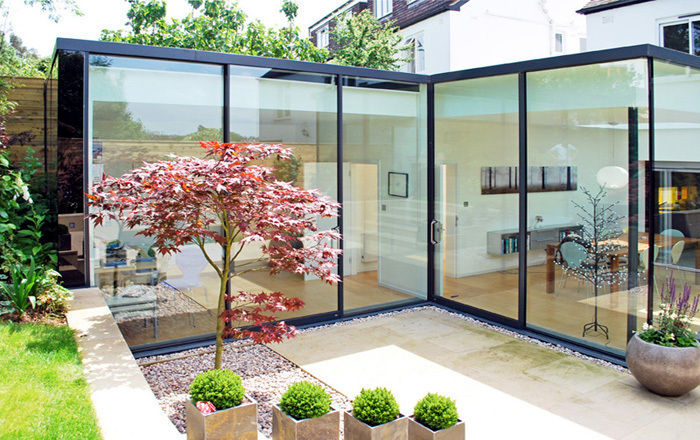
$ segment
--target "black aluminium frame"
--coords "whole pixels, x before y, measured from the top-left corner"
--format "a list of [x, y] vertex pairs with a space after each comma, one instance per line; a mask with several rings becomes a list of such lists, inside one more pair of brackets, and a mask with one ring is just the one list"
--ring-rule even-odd
[[[430, 75], [424, 75], [299, 61], [200, 51], [185, 49], [156, 47], [86, 40], [57, 38], [53, 58], [59, 50], [80, 52], [84, 53], [83, 146], [89, 145], [87, 124], [89, 65], [89, 55], [121, 56], [223, 65], [224, 87], [223, 114], [224, 142], [229, 141], [230, 103], [229, 65], [241, 66], [330, 75], [334, 77], [337, 88], [337, 172], [338, 199], [342, 201], [343, 115], [343, 78], [354, 77], [427, 85], [427, 180], [428, 204], [426, 221], [428, 225], [427, 247], [427, 299], [399, 306], [391, 305], [348, 314], [344, 313], [343, 284], [338, 285], [337, 311], [291, 319], [290, 323], [300, 326], [314, 325], [408, 307], [432, 304], [472, 316], [496, 324], [508, 327], [537, 338], [569, 347], [578, 351], [618, 362], [622, 359], [617, 354], [584, 345], [575, 340], [530, 328], [526, 324], [526, 271], [519, 270], [518, 319], [513, 319], [452, 301], [435, 295], [435, 246], [431, 240], [431, 224], [435, 219], [434, 193], [435, 189], [435, 160], [434, 85], [439, 83], [510, 74], [518, 74], [519, 106], [519, 159], [521, 166], [527, 163], [527, 118], [526, 79], [529, 72], [643, 58], [647, 60], [648, 71], [649, 139], [649, 169], [654, 167], [654, 131], [653, 60], [656, 59], [700, 69], [700, 57], [647, 44], [532, 60]], [[188, 347], [211, 344], [214, 333], [199, 336], [131, 347], [136, 356], [175, 351]], [[527, 215], [527, 189], [525, 173], [520, 173], [519, 232], [521, 242], [525, 242]], [[648, 191], [646, 213], [652, 212], [656, 199], [654, 191]], [[527, 267], [527, 253], [519, 252], [519, 268]], [[336, 228], [343, 234], [342, 207]], [[343, 277], [343, 262], [340, 258], [337, 273]], [[649, 289], [653, 288], [653, 272], [647, 279]], [[86, 173], [88, 164], [85, 150], [83, 168]], [[653, 183], [653, 171], [648, 182]], [[87, 190], [85, 178], [82, 189]]]

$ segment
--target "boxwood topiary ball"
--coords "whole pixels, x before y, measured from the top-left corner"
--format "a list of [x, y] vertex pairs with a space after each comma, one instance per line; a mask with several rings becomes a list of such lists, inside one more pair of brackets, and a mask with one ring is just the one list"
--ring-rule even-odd
[[290, 385], [282, 397], [279, 405], [284, 413], [297, 420], [320, 417], [331, 411], [331, 397], [321, 386], [307, 381], [302, 381]]
[[244, 397], [245, 391], [240, 377], [231, 370], [211, 370], [199, 374], [192, 383], [190, 387], [190, 398], [195, 404], [198, 402], [211, 402], [216, 408], [216, 410], [221, 410], [237, 406], [241, 403]]
[[353, 416], [359, 420], [371, 426], [375, 426], [387, 423], [398, 418], [399, 414], [399, 407], [392, 393], [385, 388], [380, 387], [372, 390], [362, 389], [359, 395], [353, 402]]
[[430, 393], [417, 403], [414, 409], [414, 419], [418, 422], [434, 431], [437, 431], [449, 428], [455, 425], [459, 420], [455, 402], [450, 398], [436, 394]]

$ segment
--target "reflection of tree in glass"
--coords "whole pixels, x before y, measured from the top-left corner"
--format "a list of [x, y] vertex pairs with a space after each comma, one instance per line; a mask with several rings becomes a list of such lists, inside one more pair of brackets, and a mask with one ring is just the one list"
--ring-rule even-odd
[[146, 130], [142, 122], [134, 118], [133, 114], [128, 109], [128, 103], [124, 102], [95, 102], [93, 114], [95, 115], [93, 128], [96, 138], [105, 139], [131, 139], [136, 140], [153, 138], [153, 135]]

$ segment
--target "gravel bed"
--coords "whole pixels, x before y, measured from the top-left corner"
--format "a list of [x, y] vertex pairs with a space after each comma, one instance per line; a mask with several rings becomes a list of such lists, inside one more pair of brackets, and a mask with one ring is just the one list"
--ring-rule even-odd
[[[242, 377], [247, 394], [258, 402], [258, 428], [265, 436], [270, 437], [272, 424], [272, 405], [279, 402], [282, 394], [291, 383], [306, 380], [322, 385], [331, 395], [334, 408], [344, 410], [352, 408], [347, 397], [323, 383], [288, 360], [264, 345], [233, 343], [224, 345], [223, 368], [231, 369]], [[188, 397], [189, 385], [199, 373], [213, 368], [214, 356], [209, 346], [171, 355], [143, 358], [138, 360], [144, 375], [164, 411], [180, 432], [185, 433], [185, 423], [184, 402]], [[145, 365], [156, 360], [161, 362]], [[171, 361], [165, 360], [178, 357]], [[189, 354], [193, 356], [181, 357]]]

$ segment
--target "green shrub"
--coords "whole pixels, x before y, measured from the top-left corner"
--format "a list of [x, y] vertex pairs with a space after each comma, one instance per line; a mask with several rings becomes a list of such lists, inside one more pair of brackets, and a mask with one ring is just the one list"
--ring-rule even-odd
[[320, 417], [331, 411], [331, 397], [322, 386], [305, 381], [291, 384], [282, 396], [280, 403], [280, 407], [284, 413], [297, 420]]
[[353, 416], [359, 420], [371, 426], [375, 426], [387, 423], [399, 417], [399, 407], [392, 393], [385, 388], [380, 387], [372, 390], [362, 389], [359, 395], [353, 402]]
[[244, 397], [245, 391], [240, 377], [231, 370], [211, 370], [199, 374], [192, 383], [190, 387], [190, 397], [193, 402], [210, 402], [219, 410], [235, 407], [241, 403]]
[[457, 423], [459, 420], [455, 402], [450, 398], [436, 394], [429, 393], [417, 403], [414, 409], [414, 419], [418, 422], [434, 431], [437, 431], [449, 428]]

